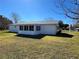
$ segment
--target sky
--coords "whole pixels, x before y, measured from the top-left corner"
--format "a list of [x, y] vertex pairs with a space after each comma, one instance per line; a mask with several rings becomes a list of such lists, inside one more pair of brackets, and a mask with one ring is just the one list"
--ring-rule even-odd
[[54, 19], [55, 20], [61, 20], [65, 23], [71, 24], [72, 22], [73, 24], [73, 21], [65, 16], [61, 14], [59, 14], [55, 11], [60, 11], [61, 13], [61, 10], [56, 7], [55, 4], [55, 0], [0, 0], [0, 15], [3, 15], [9, 18], [9, 19], [13, 19], [12, 18], [11, 16], [13, 12], [17, 14], [17, 16], [18, 14], [21, 19], [21, 21], [26, 21], [39, 20], [44, 20], [50, 18]]

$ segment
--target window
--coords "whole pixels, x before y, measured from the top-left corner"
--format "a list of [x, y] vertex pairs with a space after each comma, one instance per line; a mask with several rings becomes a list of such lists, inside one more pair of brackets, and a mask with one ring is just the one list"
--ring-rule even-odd
[[32, 25], [29, 26], [29, 31], [34, 31], [34, 26]]
[[28, 26], [25, 25], [24, 28], [24, 30], [28, 30]]
[[36, 26], [36, 30], [39, 31], [40, 31], [40, 26]]
[[20, 30], [23, 30], [23, 26], [21, 24], [20, 26]]
[[14, 25], [14, 28], [16, 28], [16, 25]]

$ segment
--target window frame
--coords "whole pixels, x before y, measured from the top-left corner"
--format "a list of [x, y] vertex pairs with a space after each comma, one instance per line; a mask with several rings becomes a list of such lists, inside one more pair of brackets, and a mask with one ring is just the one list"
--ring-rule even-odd
[[28, 31], [29, 30], [28, 26], [29, 27], [28, 25], [24, 25], [24, 31]]
[[29, 25], [29, 31], [34, 31], [34, 25]]
[[23, 25], [20, 25], [19, 28], [20, 31], [23, 31]]
[[41, 26], [36, 26], [36, 31], [40, 31], [41, 30]]

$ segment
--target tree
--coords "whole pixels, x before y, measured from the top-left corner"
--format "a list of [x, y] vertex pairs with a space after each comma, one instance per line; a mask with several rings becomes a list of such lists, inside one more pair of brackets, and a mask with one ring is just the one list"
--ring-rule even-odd
[[20, 17], [17, 13], [13, 12], [12, 15], [13, 22], [16, 23], [20, 20]]
[[2, 15], [0, 15], [0, 29], [7, 29], [9, 24], [10, 24], [13, 22], [10, 20], [6, 17]]
[[69, 24], [64, 24], [63, 27], [63, 29], [69, 29]]
[[79, 21], [79, 0], [57, 0], [58, 2], [56, 3], [58, 3], [57, 7], [61, 8], [63, 14], [69, 18], [74, 19]]
[[62, 28], [63, 28], [64, 24], [63, 25], [63, 21], [60, 20], [59, 23], [59, 27]]

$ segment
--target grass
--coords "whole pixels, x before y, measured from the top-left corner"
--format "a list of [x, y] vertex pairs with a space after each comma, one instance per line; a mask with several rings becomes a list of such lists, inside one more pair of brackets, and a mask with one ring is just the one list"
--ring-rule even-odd
[[22, 37], [24, 36], [18, 36], [18, 35], [14, 33], [10, 33], [7, 31], [0, 31], [0, 59], [79, 59], [79, 32], [69, 31], [63, 31], [64, 34], [59, 35], [55, 36], [49, 35], [44, 35], [38, 37], [40, 38], [36, 38], [39, 36], [30, 37], [32, 36], [28, 36]]

